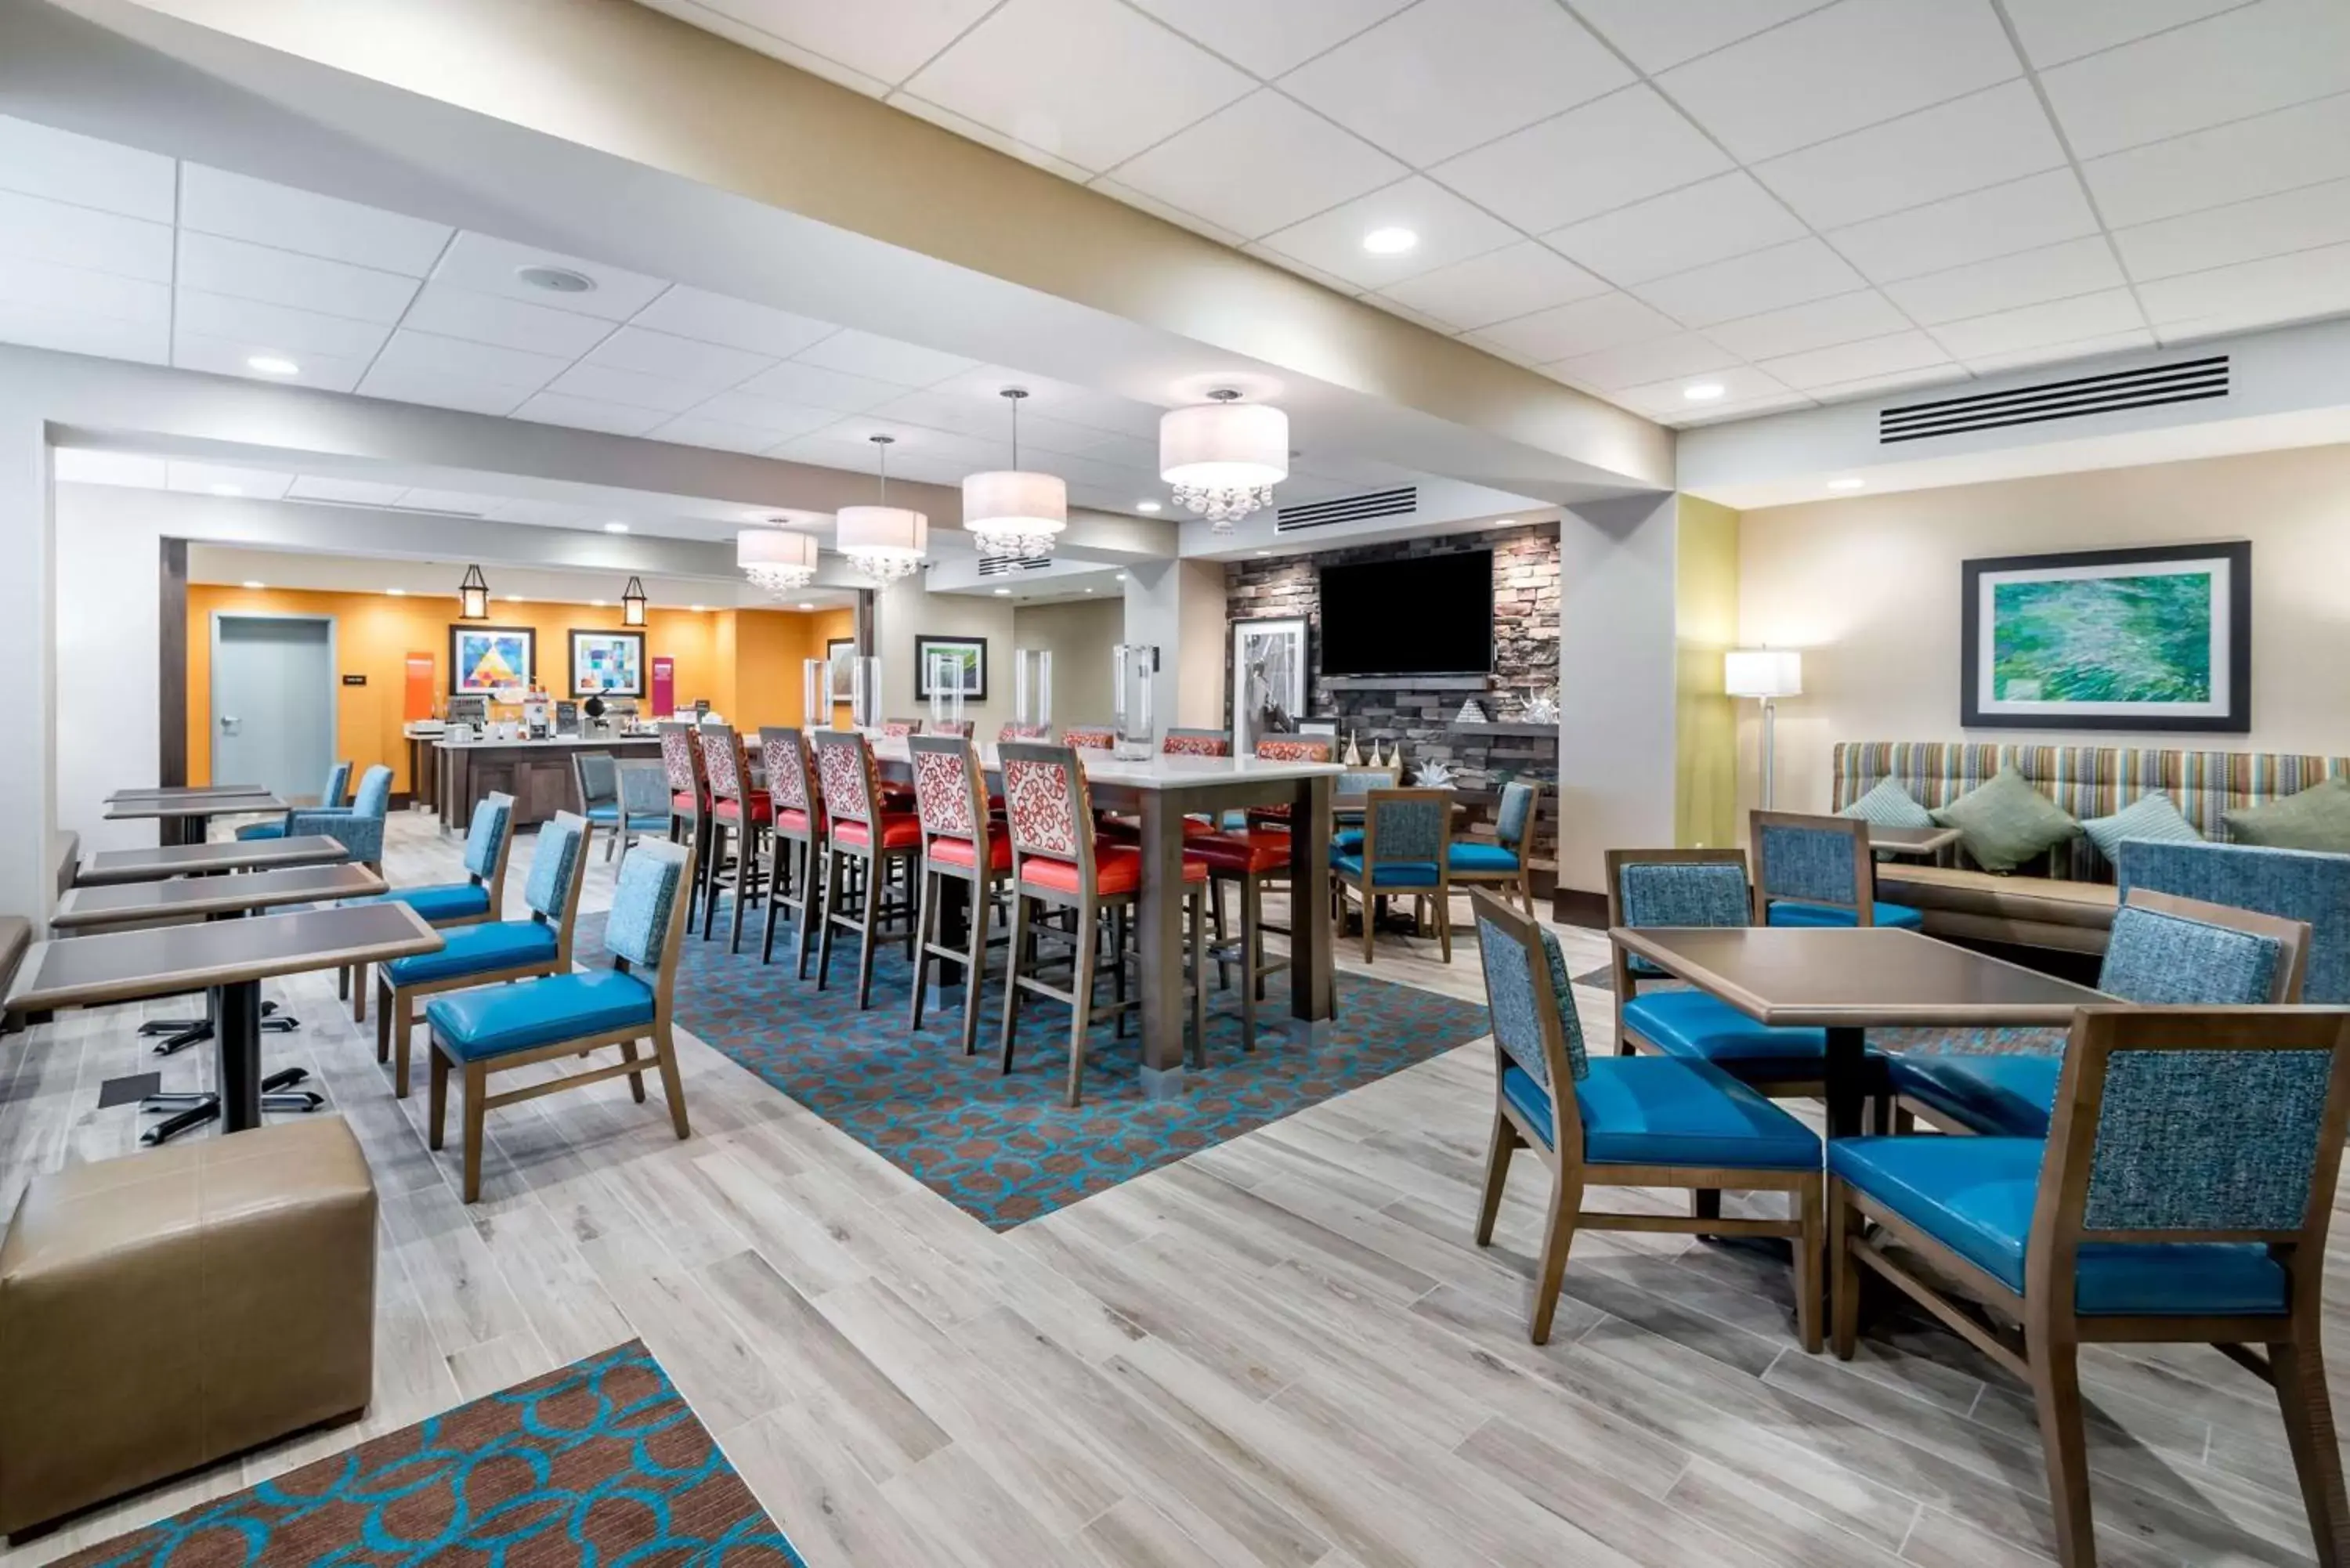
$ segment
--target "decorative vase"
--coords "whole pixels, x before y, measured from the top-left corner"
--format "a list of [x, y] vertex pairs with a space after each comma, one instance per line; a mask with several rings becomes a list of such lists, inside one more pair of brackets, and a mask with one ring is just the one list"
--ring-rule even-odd
[[1347, 742], [1342, 760], [1343, 764], [1348, 767], [1361, 767], [1363, 760], [1357, 746], [1357, 737], [1356, 732], [1350, 732], [1348, 736]]

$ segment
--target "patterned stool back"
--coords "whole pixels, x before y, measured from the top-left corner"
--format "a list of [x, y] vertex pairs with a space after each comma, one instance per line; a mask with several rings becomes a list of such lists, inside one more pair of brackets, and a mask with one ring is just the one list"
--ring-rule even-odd
[[822, 801], [829, 819], [872, 824], [880, 791], [869, 746], [860, 732], [824, 731], [816, 733], [817, 769]]
[[1075, 749], [1109, 751], [1116, 747], [1116, 734], [1114, 729], [1108, 727], [1088, 726], [1065, 726], [1063, 732], [1063, 742]]
[[764, 774], [773, 805], [778, 814], [790, 809], [806, 813], [814, 822], [818, 814], [811, 803], [819, 799], [806, 732], [793, 727], [763, 727], [759, 732]]
[[925, 838], [944, 837], [977, 842], [982, 836], [986, 815], [983, 776], [976, 750], [968, 739], [950, 736], [915, 736], [909, 739], [918, 815]]
[[747, 769], [741, 740], [731, 727], [716, 724], [699, 725], [699, 741], [709, 796], [713, 802], [743, 800], [745, 792], [744, 778]]
[[1222, 730], [1170, 728], [1163, 735], [1161, 747], [1162, 754], [1215, 757], [1229, 757], [1233, 753], [1230, 733]]
[[1017, 741], [1024, 740], [1042, 741], [1050, 739], [1050, 726], [1043, 724], [1027, 724], [1007, 722], [1000, 727], [998, 738], [999, 742], [1009, 740]]
[[881, 734], [886, 738], [908, 738], [919, 732], [920, 728], [920, 721], [909, 719], [886, 719], [880, 726]]
[[931, 735], [955, 738], [971, 738], [975, 732], [975, 722], [964, 720], [961, 721], [935, 721], [925, 725], [921, 732]]
[[695, 736], [695, 725], [665, 722], [657, 727], [669, 787], [673, 796], [686, 796], [700, 805], [702, 798], [702, 762]]
[[1330, 763], [1335, 755], [1335, 738], [1325, 736], [1294, 735], [1259, 737], [1253, 744], [1254, 756], [1263, 760], [1287, 762]]
[[1010, 742], [999, 747], [1003, 788], [1015, 862], [1035, 856], [1078, 866], [1080, 887], [1091, 887], [1094, 868], [1094, 827], [1088, 786], [1074, 746]]

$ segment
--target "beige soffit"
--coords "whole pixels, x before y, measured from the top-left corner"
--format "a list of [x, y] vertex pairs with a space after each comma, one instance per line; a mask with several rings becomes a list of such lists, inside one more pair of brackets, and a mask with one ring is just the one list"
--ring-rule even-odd
[[[1672, 483], [1672, 438], [1648, 421], [1386, 314], [840, 87], [636, 5], [600, 0], [343, 0], [327, 6], [273, 0], [57, 0], [65, 8], [331, 124], [340, 112], [334, 94], [297, 87], [223, 39], [298, 58], [628, 161], [1230, 353], [1447, 425], [1462, 440], [1461, 462], [1441, 467], [1418, 452], [1404, 461], [1477, 482], [1665, 489]], [[1443, 444], [1423, 421], [1404, 419], [1394, 429]]]

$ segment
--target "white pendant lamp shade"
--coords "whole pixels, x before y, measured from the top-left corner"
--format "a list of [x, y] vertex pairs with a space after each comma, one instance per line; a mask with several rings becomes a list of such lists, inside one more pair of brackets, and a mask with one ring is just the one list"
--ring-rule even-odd
[[1211, 393], [1211, 402], [1169, 411], [1160, 421], [1160, 477], [1173, 487], [1177, 502], [1224, 532], [1234, 521], [1272, 503], [1272, 487], [1287, 477], [1289, 433], [1285, 412], [1270, 405], [1240, 403], [1237, 392]]
[[1066, 524], [1066, 486], [1063, 480], [1053, 475], [1019, 470], [1017, 415], [1020, 402], [1029, 395], [1023, 388], [1005, 388], [1000, 394], [1012, 405], [1013, 469], [971, 474], [962, 481], [962, 523], [983, 556], [1021, 562], [1049, 556]]
[[835, 547], [864, 574], [884, 584], [909, 577], [921, 566], [927, 548], [928, 518], [923, 513], [886, 505], [886, 458], [894, 437], [879, 434], [868, 438], [878, 450], [880, 472], [879, 498], [883, 504], [849, 506], [839, 509], [836, 516]]
[[737, 537], [737, 566], [761, 590], [776, 598], [807, 587], [815, 579], [818, 560], [818, 543], [811, 535], [768, 527], [742, 531]]

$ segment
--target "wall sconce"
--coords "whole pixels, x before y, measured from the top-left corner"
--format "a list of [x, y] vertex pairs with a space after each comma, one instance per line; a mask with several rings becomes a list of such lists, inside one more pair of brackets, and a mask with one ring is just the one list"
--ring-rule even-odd
[[469, 565], [459, 587], [460, 619], [481, 620], [488, 618], [489, 587], [478, 565]]
[[633, 576], [629, 579], [622, 598], [624, 626], [641, 627], [647, 623], [647, 598], [639, 579]]

